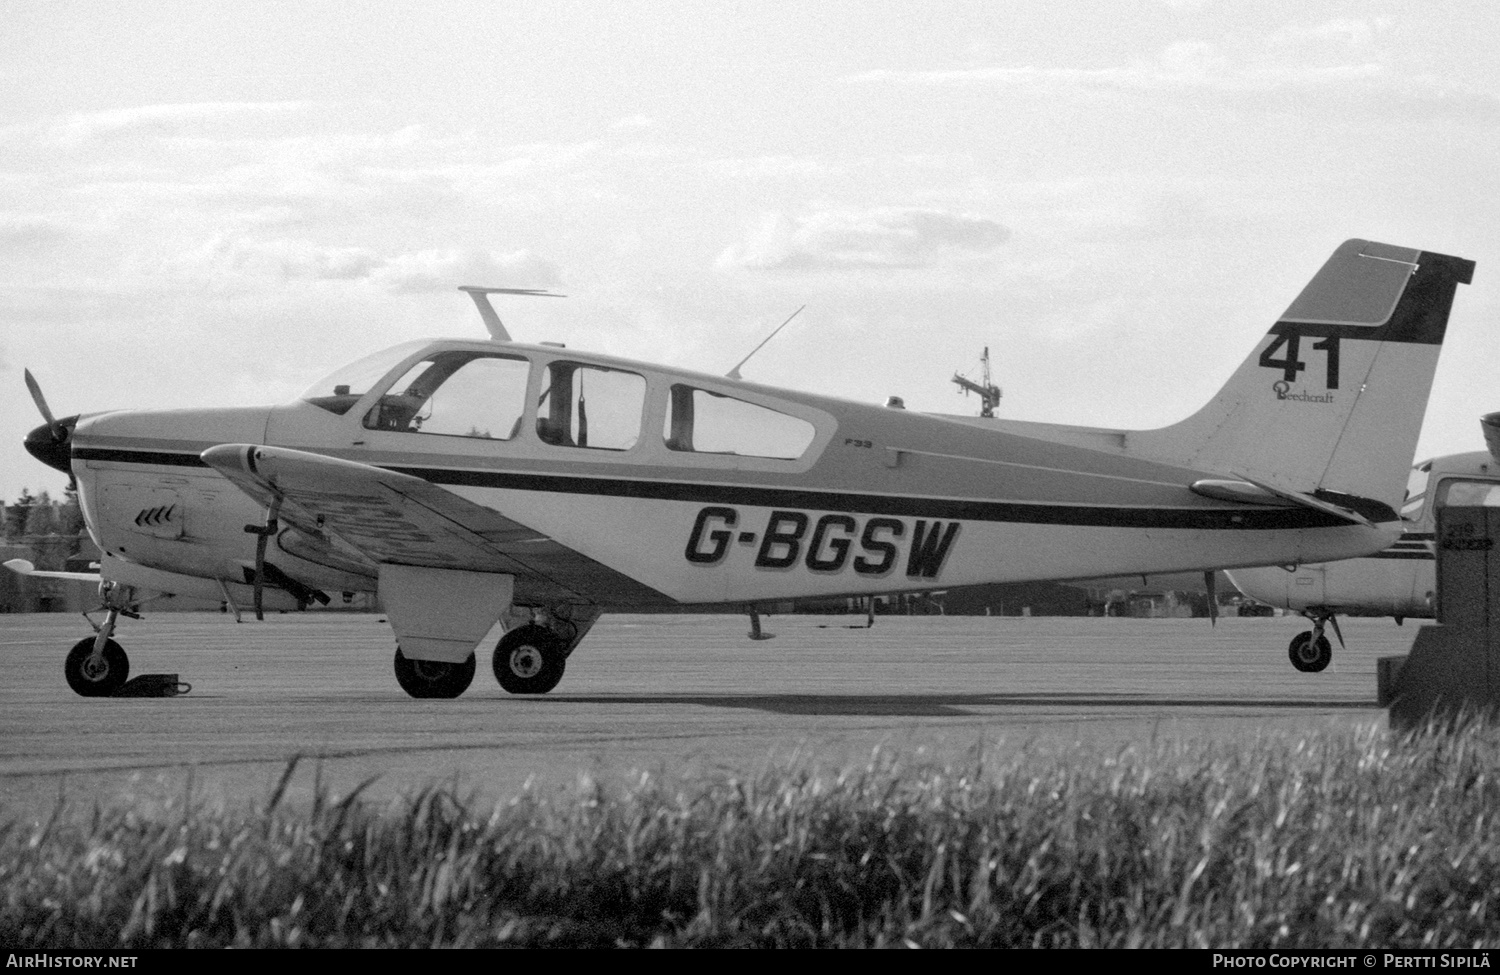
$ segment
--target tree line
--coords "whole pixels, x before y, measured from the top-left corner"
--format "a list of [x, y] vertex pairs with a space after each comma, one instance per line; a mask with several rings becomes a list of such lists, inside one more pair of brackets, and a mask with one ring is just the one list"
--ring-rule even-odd
[[29, 488], [24, 488], [16, 502], [4, 505], [4, 537], [9, 539], [56, 534], [75, 535], [86, 530], [76, 491], [71, 486], [65, 489], [63, 499], [54, 499], [46, 489], [34, 495]]

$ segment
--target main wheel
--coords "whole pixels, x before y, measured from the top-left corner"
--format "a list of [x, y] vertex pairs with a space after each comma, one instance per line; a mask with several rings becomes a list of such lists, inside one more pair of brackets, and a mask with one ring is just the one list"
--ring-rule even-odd
[[1315, 640], [1312, 631], [1297, 635], [1289, 644], [1289, 657], [1293, 666], [1298, 671], [1311, 673], [1323, 671], [1330, 663], [1332, 655], [1331, 646], [1326, 637], [1319, 635]]
[[476, 669], [476, 658], [472, 653], [462, 663], [410, 659], [405, 656], [398, 646], [394, 658], [394, 669], [398, 684], [413, 698], [457, 698], [470, 686]]
[[548, 692], [559, 683], [564, 673], [566, 660], [562, 642], [545, 627], [529, 624], [507, 633], [499, 642], [493, 656], [493, 667], [496, 678], [503, 689], [514, 694], [540, 694]]
[[70, 687], [79, 695], [89, 697], [111, 695], [125, 683], [129, 675], [129, 663], [127, 655], [121, 646], [112, 640], [106, 640], [102, 653], [97, 657], [93, 654], [95, 637], [88, 637], [75, 644], [65, 659], [65, 677]]

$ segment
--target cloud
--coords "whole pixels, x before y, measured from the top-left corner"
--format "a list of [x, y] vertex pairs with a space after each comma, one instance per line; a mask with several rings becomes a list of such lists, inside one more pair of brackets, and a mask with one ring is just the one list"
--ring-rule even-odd
[[561, 282], [555, 265], [526, 250], [503, 254], [481, 249], [434, 249], [383, 256], [367, 248], [327, 246], [294, 239], [257, 240], [249, 237], [218, 237], [168, 262], [176, 271], [218, 279], [306, 280], [365, 281], [393, 293], [420, 293], [451, 290], [462, 284], [528, 287], [555, 287]]
[[1376, 21], [1331, 21], [1311, 27], [1290, 29], [1256, 44], [1243, 44], [1234, 50], [1203, 41], [1185, 41], [1166, 46], [1154, 60], [1101, 68], [987, 66], [952, 69], [902, 71], [877, 69], [843, 77], [845, 84], [879, 84], [934, 88], [984, 88], [1014, 91], [1028, 97], [1082, 98], [1109, 95], [1122, 97], [1179, 96], [1200, 104], [1206, 96], [1243, 114], [1308, 114], [1314, 99], [1327, 111], [1368, 120], [1456, 121], [1488, 126], [1500, 125], [1500, 95], [1446, 75], [1403, 73], [1393, 68], [1377, 49], [1387, 23]]
[[820, 179], [836, 177], [846, 172], [844, 167], [820, 158], [781, 154], [757, 156], [746, 158], [723, 158], [706, 161], [704, 168], [721, 178], [734, 180], [766, 178], [807, 179]]
[[394, 292], [405, 293], [448, 291], [462, 284], [540, 288], [559, 286], [560, 278], [557, 268], [549, 262], [526, 250], [500, 254], [480, 249], [437, 249], [404, 254], [385, 262], [370, 275], [373, 282]]
[[825, 270], [923, 268], [951, 259], [991, 254], [1010, 238], [1009, 230], [992, 219], [920, 208], [879, 208], [865, 211], [827, 211], [793, 219], [781, 214], [769, 214], [756, 230], [721, 253], [716, 264], [722, 269], [743, 268], [758, 270]]
[[1163, 48], [1155, 58], [1097, 68], [996, 65], [930, 70], [870, 70], [843, 77], [844, 84], [1014, 89], [1035, 95], [1180, 93], [1197, 98], [1206, 93], [1240, 97], [1248, 105], [1259, 105], [1267, 111], [1283, 110], [1276, 96], [1291, 98], [1324, 97], [1379, 113], [1423, 110], [1447, 117], [1463, 116], [1493, 121], [1500, 118], [1500, 97], [1489, 91], [1476, 89], [1452, 77], [1396, 71], [1379, 46], [1392, 24], [1387, 18], [1367, 20], [1338, 19], [1307, 26], [1293, 26], [1273, 35], [1223, 44], [1194, 40], [1177, 41]]
[[46, 218], [0, 214], [0, 251], [28, 251], [53, 245], [68, 239], [68, 232], [61, 226]]
[[1313, 25], [1293, 25], [1271, 39], [1271, 43], [1289, 46], [1302, 46], [1348, 48], [1366, 48], [1371, 46], [1380, 35], [1386, 32], [1394, 25], [1390, 18], [1380, 17], [1372, 20], [1363, 20], [1346, 18], [1329, 20]]
[[76, 114], [60, 119], [49, 128], [48, 133], [56, 141], [71, 145], [128, 134], [174, 135], [193, 124], [207, 120], [250, 115], [277, 115], [301, 110], [310, 103], [293, 101], [272, 102], [219, 102], [149, 105], [109, 111]]
[[286, 239], [264, 240], [241, 237], [217, 237], [169, 262], [174, 269], [218, 277], [228, 275], [277, 279], [348, 280], [368, 277], [385, 262], [380, 257], [367, 249], [351, 247], [325, 247], [307, 241]]
[[1138, 92], [1157, 90], [1210, 88], [1228, 91], [1263, 91], [1286, 86], [1330, 85], [1354, 80], [1380, 78], [1385, 72], [1380, 65], [1369, 63], [1336, 65], [1321, 67], [1305, 65], [1269, 65], [1251, 68], [1237, 67], [1213, 45], [1205, 42], [1181, 42], [1165, 48], [1157, 61], [1100, 69], [1017, 67], [991, 67], [922, 71], [895, 71], [879, 69], [844, 77], [845, 83], [888, 83], [929, 86], [1002, 86], [1059, 91], [1086, 89]]

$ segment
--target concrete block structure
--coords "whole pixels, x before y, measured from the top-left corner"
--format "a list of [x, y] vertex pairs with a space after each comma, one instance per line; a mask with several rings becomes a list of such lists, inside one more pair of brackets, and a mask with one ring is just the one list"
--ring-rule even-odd
[[1500, 714], [1500, 506], [1464, 505], [1439, 508], [1435, 543], [1437, 551], [1437, 624], [1420, 628], [1408, 656], [1381, 658], [1378, 671], [1378, 701], [1389, 709], [1390, 726], [1399, 729], [1413, 728], [1427, 720], [1451, 718], [1468, 712]]

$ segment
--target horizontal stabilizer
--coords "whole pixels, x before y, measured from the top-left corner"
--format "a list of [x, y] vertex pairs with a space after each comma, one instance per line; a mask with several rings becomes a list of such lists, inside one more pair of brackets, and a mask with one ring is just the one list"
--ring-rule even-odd
[[1233, 502], [1286, 507], [1295, 504], [1280, 494], [1267, 489], [1249, 481], [1220, 479], [1202, 479], [1190, 484], [1190, 491], [1205, 497]]
[[[1299, 506], [1318, 511], [1360, 526], [1375, 527], [1371, 515], [1382, 521], [1394, 521], [1399, 517], [1395, 511], [1377, 501], [1320, 490], [1311, 494], [1280, 488], [1258, 480], [1240, 475], [1241, 479], [1258, 489]], [[1356, 505], [1365, 511], [1356, 510]]]
[[97, 572], [87, 573], [60, 571], [37, 570], [32, 562], [20, 558], [9, 560], [3, 563], [5, 567], [18, 574], [26, 577], [65, 580], [69, 581], [98, 583], [101, 577]]
[[[1245, 478], [1241, 480], [1204, 479], [1193, 482], [1189, 487], [1194, 493], [1219, 500], [1250, 504], [1284, 507], [1305, 507], [1360, 526], [1374, 527], [1368, 516], [1348, 506], [1309, 494], [1277, 488], [1260, 481]], [[1377, 502], [1340, 495], [1339, 499], [1359, 505], [1384, 519], [1384, 506]], [[1332, 492], [1319, 492], [1326, 495]]]

